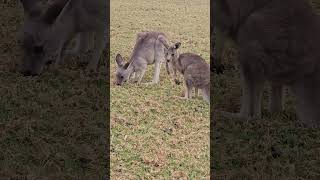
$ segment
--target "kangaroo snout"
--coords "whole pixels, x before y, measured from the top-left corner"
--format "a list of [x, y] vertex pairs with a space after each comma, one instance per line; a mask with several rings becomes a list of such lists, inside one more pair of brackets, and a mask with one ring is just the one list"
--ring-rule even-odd
[[118, 86], [122, 86], [122, 82], [118, 81], [114, 81], [113, 83]]

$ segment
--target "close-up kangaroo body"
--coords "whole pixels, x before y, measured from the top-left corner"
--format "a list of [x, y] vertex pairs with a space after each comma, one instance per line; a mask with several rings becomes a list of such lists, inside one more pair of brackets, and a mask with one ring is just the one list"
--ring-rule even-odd
[[[108, 32], [107, 19], [107, 2], [103, 0], [53, 0], [44, 5], [38, 0], [21, 0], [24, 10], [25, 18], [24, 23], [20, 32], [19, 37], [26, 56], [23, 59], [21, 71], [24, 75], [39, 75], [43, 70], [45, 65], [53, 62], [57, 67], [61, 62], [62, 58], [62, 54], [73, 54], [86, 53], [90, 56], [87, 68], [88, 71], [95, 71], [97, 67], [102, 52], [106, 45]], [[78, 35], [78, 44], [75, 49], [68, 51], [64, 48], [68, 45], [69, 41]]]
[[[319, 63], [320, 54], [318, 42], [320, 42], [320, 20], [318, 15], [316, 15], [308, 1], [302, 0], [289, 0], [275, 1], [263, 0], [259, 1], [251, 0], [215, 0], [213, 6], [214, 20], [214, 26], [218, 31], [217, 36], [226, 37], [234, 41], [238, 49], [238, 61], [240, 65], [240, 70], [242, 90], [241, 108], [240, 113], [236, 115], [242, 118], [257, 117], [261, 117], [261, 106], [262, 94], [265, 81], [270, 81], [272, 89], [270, 108], [271, 112], [278, 112], [282, 110], [282, 89], [284, 85], [288, 86], [292, 91], [296, 98], [296, 108], [298, 117], [305, 126], [312, 127], [320, 127], [320, 96], [318, 92], [320, 91], [320, 61]], [[223, 41], [220, 42], [219, 46], [223, 46]]]

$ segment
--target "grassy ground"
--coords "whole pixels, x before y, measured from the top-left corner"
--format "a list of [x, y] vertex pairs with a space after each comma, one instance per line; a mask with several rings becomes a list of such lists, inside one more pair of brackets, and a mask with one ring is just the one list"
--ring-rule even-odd
[[105, 72], [107, 67], [102, 65], [98, 74], [90, 76], [84, 75], [83, 68], [72, 60], [68, 62], [58, 71], [45, 72], [41, 77], [24, 77], [16, 72], [16, 64], [21, 57], [21, 52], [16, 43], [16, 33], [23, 18], [23, 11], [18, 1], [1, 1], [0, 6], [0, 85], [0, 179], [69, 179], [101, 179], [105, 173], [107, 161], [106, 156], [107, 121], [108, 83]]
[[[112, 179], [165, 179], [178, 178], [201, 179], [209, 177], [209, 105], [199, 98], [188, 101], [181, 100], [173, 97], [181, 94], [184, 86], [175, 86], [170, 83], [163, 67], [158, 85], [149, 86], [130, 84], [120, 87], [111, 84], [111, 171]], [[171, 41], [178, 41], [182, 43], [181, 52], [196, 52], [209, 61], [209, 0], [165, 0], [161, 1], [155, 0], [111, 0], [111, 7], [111, 80], [113, 82], [116, 68], [115, 57], [117, 53], [121, 53], [124, 57], [129, 57], [133, 48], [137, 32], [148, 30], [163, 31]], [[150, 66], [144, 81], [150, 81], [152, 77], [152, 66]]]
[[[289, 94], [286, 100], [286, 107], [285, 111], [279, 114], [271, 116], [266, 110], [267, 104], [267, 88], [264, 97], [264, 105], [263, 118], [255, 121], [240, 122], [232, 119], [227, 119], [217, 116], [213, 117], [217, 123], [214, 129], [213, 136], [211, 140], [213, 148], [213, 162], [212, 167], [215, 175], [221, 178], [226, 177], [229, 179], [320, 179], [320, 130], [312, 130], [301, 127], [296, 117], [294, 110], [294, 98]], [[240, 108], [240, 98], [241, 94], [239, 80], [239, 72], [235, 63], [236, 53], [234, 48], [230, 48], [225, 51], [224, 59], [226, 66], [225, 74], [220, 76], [215, 75], [212, 79], [214, 86], [213, 108], [226, 110], [232, 112], [238, 112]], [[320, 4], [316, 2], [314, 5]]]

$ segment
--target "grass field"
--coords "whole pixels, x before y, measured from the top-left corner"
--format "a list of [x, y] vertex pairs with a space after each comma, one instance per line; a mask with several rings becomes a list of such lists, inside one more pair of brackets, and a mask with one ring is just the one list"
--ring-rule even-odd
[[[148, 86], [144, 85], [128, 84], [122, 87], [111, 84], [111, 175], [112, 179], [173, 179], [177, 178], [200, 179], [209, 178], [209, 105], [200, 98], [186, 101], [173, 97], [181, 94], [184, 86], [177, 86], [170, 83], [163, 66], [160, 77], [160, 84]], [[128, 59], [132, 51], [137, 33], [141, 31], [163, 31], [172, 42], [178, 41], [182, 43], [180, 52], [193, 52], [199, 54], [209, 62], [209, 55], [209, 0], [165, 0], [161, 1], [153, 0], [111, 0], [111, 47], [110, 51], [111, 67], [111, 82], [113, 81], [116, 69], [115, 57], [118, 52]], [[150, 66], [144, 81], [150, 81], [152, 77], [153, 66]]]
[[[230, 119], [225, 119], [218, 116], [213, 116], [217, 124], [214, 128], [212, 140], [213, 161], [212, 168], [215, 175], [221, 178], [234, 179], [320, 179], [320, 130], [313, 130], [302, 127], [296, 117], [294, 109], [294, 98], [289, 94], [286, 99], [286, 107], [284, 112], [272, 116], [266, 111], [267, 107], [267, 98], [268, 94], [266, 89], [264, 96], [264, 105], [263, 118], [258, 120], [241, 122]], [[224, 53], [224, 60], [226, 67], [225, 74], [219, 76], [215, 75], [211, 79], [214, 84], [213, 108], [225, 110], [231, 112], [239, 112], [240, 108], [240, 99], [241, 93], [239, 81], [239, 72], [236, 63], [236, 52], [234, 47], [230, 46]], [[313, 1], [315, 6], [320, 8], [319, 1]]]
[[[23, 11], [19, 1], [0, 1], [0, 8], [0, 85], [0, 179], [78, 179], [101, 179], [106, 172], [107, 158], [106, 144], [108, 115], [107, 111], [108, 83], [107, 73], [108, 64], [102, 64], [98, 73], [88, 76], [84, 74], [84, 67], [80, 67], [73, 59], [69, 59], [60, 70], [46, 72], [38, 77], [24, 77], [16, 72], [16, 65], [21, 58], [21, 52], [16, 42], [16, 33], [23, 19]], [[105, 54], [104, 59], [108, 58]]]

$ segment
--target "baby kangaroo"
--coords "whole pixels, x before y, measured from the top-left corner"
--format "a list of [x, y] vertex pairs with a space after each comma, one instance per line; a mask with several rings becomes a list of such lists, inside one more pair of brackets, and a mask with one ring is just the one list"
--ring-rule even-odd
[[210, 69], [209, 65], [205, 61], [205, 60], [198, 55], [191, 53], [184, 53], [180, 54], [177, 50], [182, 44], [178, 42], [171, 46], [165, 50], [165, 57], [168, 64], [169, 70], [173, 77], [176, 83], [180, 81], [177, 80], [176, 73], [177, 71], [181, 73], [184, 78], [185, 90], [185, 94], [184, 98], [187, 99], [192, 98], [192, 89], [194, 86], [196, 97], [198, 94], [198, 89], [200, 89], [202, 93], [203, 99], [210, 103]]

